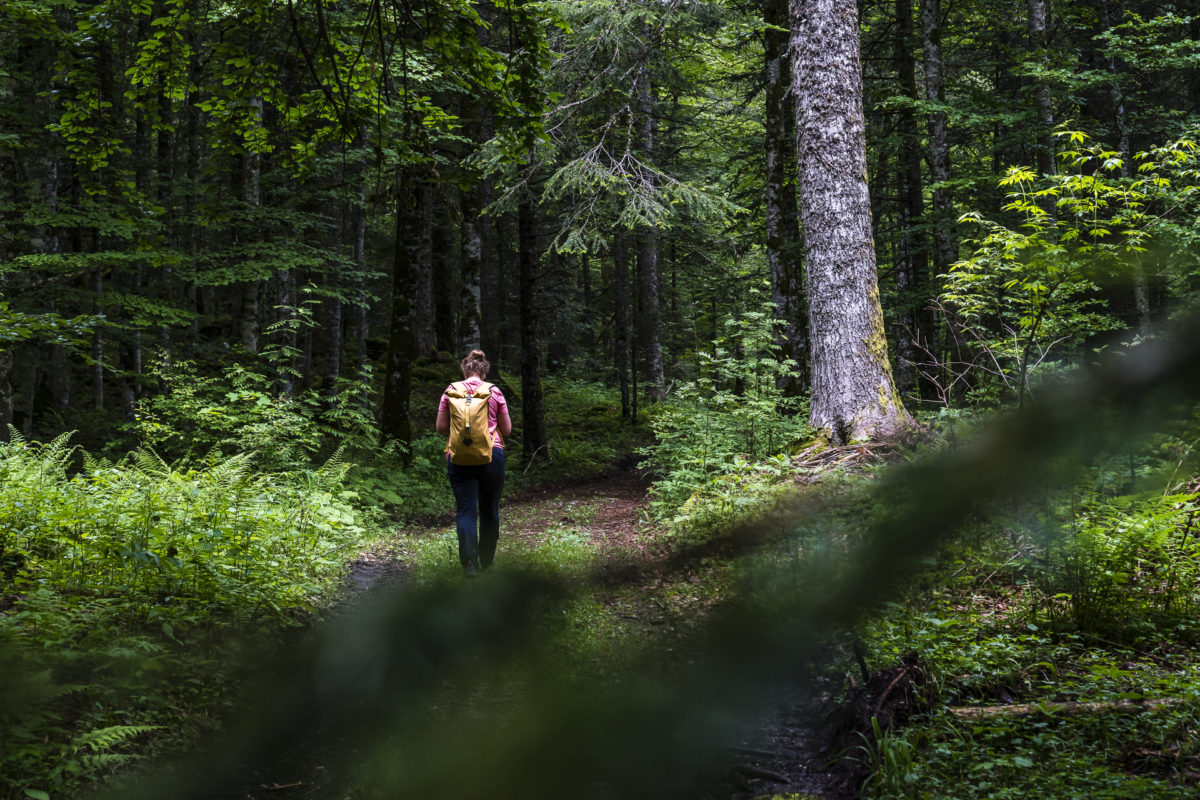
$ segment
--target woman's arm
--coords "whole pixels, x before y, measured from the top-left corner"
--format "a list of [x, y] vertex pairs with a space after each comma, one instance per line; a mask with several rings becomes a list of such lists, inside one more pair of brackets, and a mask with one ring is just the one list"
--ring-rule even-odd
[[438, 433], [444, 435], [449, 433], [450, 429], [450, 422], [448, 409], [443, 408], [439, 408], [435, 424], [435, 428]]
[[506, 437], [511, 433], [512, 427], [511, 419], [507, 412], [506, 408], [497, 419], [497, 429], [502, 436]]

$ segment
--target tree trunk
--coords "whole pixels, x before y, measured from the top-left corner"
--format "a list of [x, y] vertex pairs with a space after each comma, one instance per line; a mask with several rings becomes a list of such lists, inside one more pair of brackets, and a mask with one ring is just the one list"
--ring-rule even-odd
[[[262, 287], [261, 279], [242, 283], [240, 291], [239, 337], [243, 347], [250, 353], [257, 353], [259, 348], [259, 329], [260, 295]], [[261, 180], [261, 154], [251, 152], [244, 159], [244, 201], [249, 208], [257, 208], [261, 202], [260, 184]], [[262, 98], [253, 98], [251, 102], [260, 121], [262, 117]], [[241, 244], [246, 245], [252, 233], [244, 227], [241, 231]]]
[[[97, 328], [93, 332], [91, 345], [93, 406], [96, 411], [102, 411], [104, 407], [105, 388], [104, 357], [104, 341], [101, 329]], [[93, 298], [92, 312], [95, 316], [103, 313], [103, 279], [102, 272], [98, 269], [93, 273], [91, 289]]]
[[239, 284], [239, 340], [248, 353], [257, 353], [259, 345], [258, 339], [259, 327], [258, 315], [260, 306], [259, 294], [260, 288], [260, 281], [250, 281]]
[[[1045, 176], [1055, 174], [1053, 135], [1054, 119], [1051, 94], [1049, 87], [1044, 80], [1039, 79], [1035, 95], [1035, 101], [1040, 131], [1037, 153], [1038, 171]], [[1028, 22], [1030, 47], [1036, 51], [1039, 63], [1045, 68], [1049, 63], [1046, 47], [1047, 10], [1045, 0], [1029, 0], [1029, 18]], [[1053, 210], [1053, 198], [1048, 200]]]
[[522, 400], [522, 431], [523, 453], [528, 460], [539, 453], [548, 456], [544, 451], [547, 445], [541, 377], [541, 348], [538, 328], [537, 297], [537, 278], [538, 260], [535, 207], [532, 192], [526, 190], [518, 208], [518, 237], [519, 257]]
[[[363, 378], [367, 364], [367, 341], [369, 333], [368, 307], [366, 277], [367, 190], [368, 174], [365, 162], [365, 152], [360, 151], [359, 158], [364, 160], [360, 165], [358, 178], [358, 201], [354, 208], [353, 216], [354, 234], [353, 255], [356, 273], [355, 287], [357, 294], [357, 300], [352, 312], [353, 335], [355, 344], [355, 361], [353, 377], [362, 387], [364, 397], [368, 390], [367, 383]], [[366, 139], [365, 127], [360, 133], [360, 143], [365, 143]]]
[[660, 296], [658, 261], [658, 237], [654, 228], [643, 232], [638, 238], [639, 311], [641, 349], [645, 360], [647, 380], [647, 393], [651, 400], [657, 402], [662, 400], [665, 394], [664, 360], [661, 339], [661, 316], [659, 308]]
[[786, 397], [799, 396], [805, 388], [801, 376], [806, 360], [806, 331], [800, 256], [798, 218], [796, 204], [796, 156], [794, 130], [794, 106], [790, 89], [791, 68], [788, 57], [789, 27], [787, 0], [766, 0], [763, 20], [771, 27], [764, 32], [765, 67], [766, 73], [765, 106], [766, 205], [765, 212], [766, 250], [771, 279], [772, 300], [783, 323], [777, 338], [781, 357], [793, 359], [797, 365], [794, 372], [779, 379], [778, 387]]
[[578, 262], [583, 318], [590, 321], [593, 317], [592, 310], [592, 296], [591, 255], [588, 251], [580, 255]]
[[[321, 356], [320, 393], [328, 402], [332, 402], [337, 395], [342, 363], [342, 331], [344, 310], [341, 295], [342, 282], [341, 278], [345, 231], [346, 204], [344, 194], [336, 203], [332, 210], [331, 231], [328, 246], [332, 259], [328, 263], [322, 280], [330, 293], [321, 301], [317, 348]], [[345, 171], [345, 154], [343, 151], [342, 170], [339, 183], [344, 186], [347, 179]]]
[[[950, 158], [947, 113], [936, 107], [928, 116], [928, 128], [930, 175], [932, 183], [933, 241], [934, 272], [939, 275], [948, 272], [949, 265], [957, 261], [957, 246], [954, 234], [951, 195], [947, 183], [950, 178]], [[920, 10], [924, 64], [925, 99], [928, 103], [941, 105], [945, 103], [944, 84], [944, 69], [941, 38], [941, 0], [920, 0]]]
[[[279, 335], [284, 350], [290, 354], [288, 368], [279, 370], [280, 391], [289, 396], [295, 394], [295, 371], [298, 367], [296, 352], [299, 332], [295, 326], [287, 325], [280, 330]], [[292, 313], [289, 309], [296, 307], [296, 299], [294, 271], [286, 268], [277, 274], [275, 283], [276, 305], [280, 307], [284, 315]]]
[[[948, 123], [946, 112], [939, 107], [945, 104], [944, 65], [942, 47], [942, 16], [940, 0], [920, 0], [919, 5], [924, 75], [925, 101], [936, 105], [927, 117], [931, 194], [931, 212], [926, 226], [932, 236], [932, 274], [937, 275], [947, 274], [951, 264], [957, 261], [957, 244], [952, 198], [948, 183], [951, 175]], [[965, 380], [957, 380], [954, 366], [950, 364], [942, 378], [942, 386], [957, 385], [962, 392], [968, 384]], [[951, 357], [952, 363], [964, 363], [964, 357], [957, 341], [947, 341], [947, 349], [954, 351]], [[1001, 77], [1008, 75], [1007, 69]]]
[[[390, 333], [385, 365], [384, 388], [380, 414], [380, 431], [383, 437], [407, 445], [413, 440], [409, 416], [412, 366], [416, 358], [415, 312], [413, 287], [416, 279], [416, 249], [418, 228], [424, 216], [418, 203], [426, 194], [413, 188], [411, 176], [402, 170], [397, 180], [395, 247], [391, 289]], [[406, 450], [405, 462], [409, 460]]]
[[[500, 291], [501, 280], [498, 250], [492, 216], [482, 216], [478, 219], [480, 248], [479, 267], [480, 313], [479, 331], [480, 346], [488, 355], [493, 367], [497, 369], [502, 360], [502, 350], [500, 344], [500, 327], [504, 320]], [[481, 178], [476, 187], [479, 196], [475, 204], [482, 210], [492, 201], [492, 188], [489, 179]], [[493, 129], [490, 113], [484, 106], [481, 110], [481, 125], [479, 141], [484, 142], [492, 137]]]
[[624, 231], [615, 228], [613, 235], [613, 256], [614, 274], [613, 279], [614, 331], [614, 364], [620, 389], [622, 417], [631, 417], [631, 409], [629, 379], [629, 339], [630, 311], [628, 277], [628, 256], [626, 248]]
[[[71, 372], [68, 366], [65, 348], [60, 344], [50, 344], [46, 346], [47, 358], [51, 365], [47, 381], [52, 397], [53, 408], [61, 416], [65, 415], [70, 403], [71, 379]], [[43, 196], [45, 207], [51, 217], [58, 213], [58, 192], [59, 172], [57, 159], [47, 159]], [[39, 226], [39, 237], [42, 241], [42, 249], [45, 254], [57, 254], [60, 249], [60, 241], [55, 228], [48, 226]]]
[[417, 242], [415, 293], [415, 322], [416, 350], [419, 357], [427, 357], [434, 349], [434, 315], [432, 261], [432, 233], [433, 217], [432, 213], [433, 187], [429, 180], [424, 180], [419, 188], [421, 213], [419, 229], [414, 232]]
[[835, 443], [894, 435], [911, 424], [892, 379], [877, 282], [866, 171], [865, 141], [857, 7], [846, 0], [791, 0], [801, 216], [804, 229], [813, 374], [810, 425], [825, 430]]
[[483, 252], [482, 227], [481, 187], [477, 184], [460, 191], [460, 198], [462, 214], [461, 235], [461, 290], [459, 298], [459, 348], [466, 353], [481, 346], [481, 277]]
[[431, 258], [434, 292], [434, 341], [438, 351], [454, 352], [458, 346], [458, 314], [459, 300], [462, 292], [459, 265], [462, 261], [454, 251], [454, 238], [447, 206], [443, 203], [438, 205], [437, 211], [434, 215], [431, 236], [432, 247]]
[[897, 331], [898, 358], [897, 383], [901, 391], [916, 391], [920, 397], [933, 396], [923, 389], [915, 363], [929, 358], [923, 354], [933, 351], [930, 338], [934, 323], [928, 311], [929, 300], [926, 282], [927, 259], [925, 237], [918, 224], [923, 214], [923, 194], [921, 178], [921, 144], [916, 120], [915, 105], [920, 100], [914, 55], [915, 35], [912, 0], [896, 0], [897, 31], [895, 53], [901, 87], [910, 104], [901, 108], [897, 122], [900, 150], [897, 168], [897, 247], [895, 263], [896, 286], [902, 308], [901, 330]]
[[[483, 287], [485, 300], [483, 338], [485, 352], [492, 353], [494, 348], [498, 358], [489, 357], [490, 363], [504, 362], [504, 351], [513, 352], [513, 329], [520, 327], [506, 324], [510, 318], [507, 300], [510, 293], [510, 277], [514, 272], [515, 249], [512, 243], [515, 230], [515, 222], [513, 213], [507, 213], [496, 218], [494, 230], [494, 256], [490, 296], [491, 303], [486, 302], [489, 296], [486, 282]], [[493, 346], [487, 346], [489, 326], [492, 331]]]
[[[651, 225], [638, 236], [639, 320], [640, 345], [645, 357], [648, 382], [648, 396], [655, 401], [660, 401], [665, 393], [665, 382], [661, 334], [661, 317], [659, 307], [659, 279], [657, 226]], [[638, 101], [641, 118], [639, 135], [642, 154], [647, 161], [653, 161], [655, 126], [654, 122], [655, 100], [647, 69], [643, 69], [639, 77]]]
[[[1107, 58], [1106, 69], [1112, 77], [1110, 92], [1115, 126], [1118, 133], [1118, 147], [1122, 160], [1121, 176], [1127, 179], [1132, 177], [1132, 156], [1130, 140], [1130, 128], [1127, 116], [1125, 94], [1122, 90], [1116, 55], [1110, 53]], [[1140, 258], [1135, 254], [1131, 261], [1131, 278], [1135, 311], [1137, 319], [1135, 330], [1142, 338], [1149, 335], [1152, 321], [1150, 296], [1148, 282]], [[1105, 30], [1113, 25], [1109, 2], [1102, 2], [1102, 20]], [[1200, 85], [1200, 80], [1193, 82]]]
[[11, 379], [14, 363], [13, 353], [10, 345], [0, 345], [0, 441], [9, 441], [10, 435], [9, 426], [13, 424], [14, 416], [14, 399]]

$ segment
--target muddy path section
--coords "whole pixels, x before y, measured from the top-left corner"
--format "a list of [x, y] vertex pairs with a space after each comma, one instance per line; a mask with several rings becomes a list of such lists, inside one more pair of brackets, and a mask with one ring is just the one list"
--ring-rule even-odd
[[[529, 491], [501, 502], [502, 523], [498, 562], [518, 548], [537, 549], [551, 529], [568, 527], [587, 534], [600, 553], [613, 554], [642, 551], [646, 546], [638, 527], [645, 508], [647, 481], [631, 470], [575, 484], [560, 484]], [[304, 797], [355, 800], [361, 796], [357, 788], [343, 786], [333, 766], [344, 759], [345, 744], [321, 729], [305, 732], [303, 746], [285, 756], [272, 758], [269, 763], [247, 763], [238, 769], [235, 776], [215, 790], [197, 796], [207, 800], [234, 798], [241, 800], [299, 800]], [[415, 565], [404, 558], [404, 540], [415, 537], [439, 536], [454, 529], [453, 515], [449, 513], [434, 524], [404, 527], [361, 552], [348, 567], [340, 595], [325, 617], [330, 624], [352, 613], [374, 593], [403, 588], [410, 580]]]
[[648, 483], [645, 478], [633, 472], [627, 472], [572, 486], [538, 489], [502, 505], [500, 553], [507, 546], [538, 547], [549, 529], [558, 526], [569, 527], [586, 533], [600, 555], [605, 557], [626, 556], [647, 552], [652, 534], [641, 524], [645, 514]]
[[[708, 567], [691, 557], [667, 567], [662, 556], [669, 548], [647, 520], [647, 481], [636, 473], [627, 472], [573, 485], [559, 485], [529, 491], [502, 503], [502, 525], [496, 568], [509, 558], [518, 560], [522, 551], [536, 550], [558, 530], [567, 529], [587, 537], [599, 560], [639, 566], [616, 573], [624, 578], [598, 592], [596, 601], [646, 635], [674, 639], [673, 617], [703, 617], [705, 602], [673, 608], [708, 580]], [[734, 768], [698, 799], [770, 797], [777, 794], [799, 795], [817, 800], [839, 800], [853, 796], [843, 777], [832, 774], [830, 749], [823, 738], [819, 718], [829, 709], [783, 699], [761, 722], [758, 736], [729, 745]], [[332, 766], [345, 757], [343, 743], [317, 729], [305, 735], [306, 746], [270, 766], [247, 765], [234, 784], [211, 796], [246, 800], [332, 798], [355, 800], [364, 796], [359, 788], [343, 785]], [[331, 619], [354, 612], [357, 604], [373, 591], [404, 587], [415, 566], [403, 560], [404, 538], [445, 536], [453, 531], [453, 521], [443, 520], [439, 524], [405, 529], [365, 551], [349, 566], [343, 597], [332, 612]], [[667, 594], [677, 599], [672, 603], [659, 602]]]

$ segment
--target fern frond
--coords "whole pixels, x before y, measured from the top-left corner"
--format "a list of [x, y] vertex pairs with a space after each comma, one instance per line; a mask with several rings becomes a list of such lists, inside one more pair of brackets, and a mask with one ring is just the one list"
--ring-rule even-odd
[[9, 432], [9, 443], [18, 446], [24, 446], [28, 444], [26, 439], [20, 430], [11, 424], [7, 425]]
[[93, 730], [76, 737], [72, 740], [71, 745], [74, 752], [78, 753], [88, 749], [94, 753], [102, 753], [130, 738], [159, 729], [163, 726], [131, 725], [115, 725]]
[[314, 476], [319, 485], [337, 484], [342, 482], [353, 465], [345, 460], [346, 445], [339, 446], [326, 462], [317, 470]]
[[48, 464], [52, 463], [60, 467], [64, 467], [70, 459], [76, 447], [69, 444], [70, 438], [75, 434], [72, 430], [60, 435], [43, 447], [42, 457]]
[[133, 457], [136, 468], [146, 476], [162, 479], [169, 477], [172, 472], [170, 465], [153, 449], [146, 447], [141, 447], [134, 451]]
[[113, 770], [127, 765], [131, 762], [142, 759], [142, 755], [121, 753], [100, 753], [98, 754], [83, 754], [80, 760], [87, 768], [98, 771]]

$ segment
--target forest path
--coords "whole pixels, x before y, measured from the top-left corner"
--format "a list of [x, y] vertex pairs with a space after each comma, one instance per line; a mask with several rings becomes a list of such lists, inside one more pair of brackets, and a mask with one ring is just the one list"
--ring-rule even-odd
[[[622, 472], [578, 483], [567, 483], [531, 489], [501, 503], [502, 526], [496, 568], [534, 556], [563, 535], [585, 538], [599, 563], [627, 567], [616, 571], [621, 586], [600, 593], [597, 600], [622, 619], [637, 636], [671, 638], [699, 621], [694, 612], [702, 612], [713, 600], [701, 596], [710, 566], [687, 559], [667, 565], [667, 547], [646, 520], [648, 486], [644, 478], [633, 472]], [[843, 800], [857, 793], [824, 765], [831, 757], [816, 722], [824, 710], [799, 701], [782, 700], [766, 719], [754, 740], [730, 745], [734, 767], [697, 800], [735, 798], [739, 800], [783, 795], [825, 800]], [[241, 788], [221, 795], [249, 800], [316, 798], [358, 798], [357, 791], [340, 788], [321, 764], [336, 760], [337, 743], [316, 739], [313, 750], [299, 755], [282, 769], [252, 770], [241, 779]], [[450, 540], [454, 520], [444, 517], [433, 524], [406, 527], [396, 536], [359, 555], [348, 570], [345, 595], [334, 615], [353, 614], [358, 601], [371, 591], [405, 586], [417, 566], [402, 560], [403, 540], [424, 539]], [[448, 543], [442, 558], [450, 559]]]

